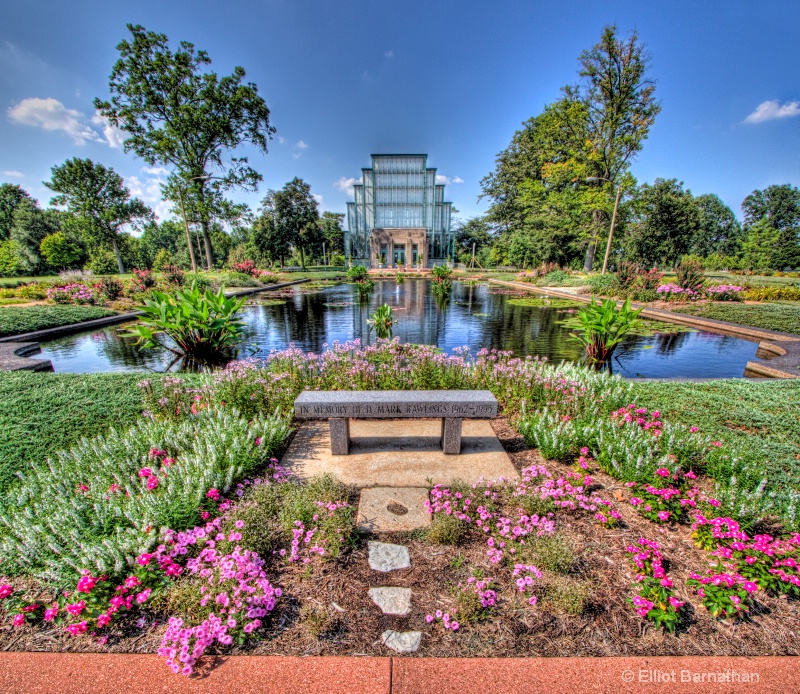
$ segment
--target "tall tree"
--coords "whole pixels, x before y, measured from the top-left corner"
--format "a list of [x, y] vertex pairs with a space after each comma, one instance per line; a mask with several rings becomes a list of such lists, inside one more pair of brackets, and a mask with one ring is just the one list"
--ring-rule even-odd
[[653, 265], [661, 263], [676, 265], [682, 256], [687, 253], [701, 223], [701, 213], [690, 191], [683, 188], [683, 183], [673, 179], [659, 179], [651, 185], [645, 184], [641, 186], [634, 204], [634, 218], [625, 240], [628, 257], [640, 263]]
[[[616, 26], [610, 25], [605, 27], [600, 41], [591, 49], [582, 53], [580, 57], [582, 84], [565, 88], [566, 98], [582, 102], [587, 110], [587, 127], [588, 135], [586, 160], [590, 167], [589, 175], [604, 179], [601, 185], [609, 186], [613, 190], [640, 150], [661, 107], [654, 97], [655, 83], [646, 76], [649, 59], [645, 46], [634, 31], [624, 40], [617, 37]], [[587, 244], [584, 269], [589, 272], [593, 267], [597, 235], [607, 219], [607, 211], [598, 207], [592, 216], [596, 234]]]
[[339, 213], [328, 211], [323, 212], [319, 222], [326, 248], [326, 252], [332, 256], [335, 253], [344, 254], [344, 233], [342, 225], [345, 217], [344, 213]]
[[112, 246], [120, 274], [125, 272], [117, 236], [125, 225], [152, 220], [152, 211], [138, 198], [131, 199], [130, 192], [124, 185], [123, 179], [112, 169], [88, 159], [72, 158], [62, 165], [53, 167], [51, 180], [43, 184], [58, 194], [50, 200], [52, 205], [66, 206], [68, 211], [80, 224], [88, 245], [101, 246]]
[[465, 221], [456, 222], [454, 237], [457, 257], [461, 263], [471, 263], [473, 248], [476, 254], [484, 248], [490, 246], [494, 238], [492, 226], [486, 216], [472, 217]]
[[773, 246], [771, 260], [766, 264], [775, 269], [792, 268], [800, 267], [800, 189], [789, 184], [770, 186], [763, 190], [756, 190], [745, 198], [742, 204], [746, 231], [750, 229], [756, 222], [763, 220], [778, 232], [777, 241]]
[[269, 122], [270, 111], [254, 83], [242, 84], [246, 71], [237, 65], [231, 75], [220, 78], [215, 72], [205, 71], [211, 60], [206, 52], [185, 41], [174, 51], [169, 48], [167, 35], [146, 31], [141, 25], [127, 25], [132, 37], [117, 46], [120, 56], [112, 71], [109, 84], [112, 97], [110, 101], [95, 100], [95, 107], [115, 125], [130, 135], [124, 142], [125, 151], [131, 151], [152, 165], [172, 165], [196, 203], [202, 228], [208, 269], [213, 268], [213, 250], [211, 236], [213, 209], [222, 191], [235, 187], [255, 190], [263, 177], [248, 165], [245, 157], [223, 160], [223, 155], [248, 142], [266, 155], [268, 142], [275, 130]]
[[723, 256], [734, 256], [740, 253], [743, 240], [742, 233], [742, 228], [731, 209], [723, 203], [717, 195], [707, 194], [696, 197], [695, 202], [700, 212], [700, 224], [690, 245], [690, 253], [704, 257], [716, 253]]
[[44, 269], [40, 248], [41, 243], [46, 236], [58, 232], [62, 227], [62, 221], [61, 214], [56, 210], [42, 210], [38, 207], [38, 203], [35, 199], [27, 197], [21, 199], [14, 212], [10, 235], [10, 239], [16, 242], [16, 248], [20, 255], [18, 271], [22, 273], [35, 274]]
[[[280, 190], [271, 192], [271, 201], [273, 216], [274, 231], [277, 237], [299, 249], [301, 253], [301, 261], [304, 268], [306, 251], [321, 243], [322, 238], [318, 222], [319, 218], [318, 204], [311, 194], [310, 185], [296, 177]], [[283, 264], [283, 255], [281, 259]]]
[[32, 200], [31, 196], [17, 184], [4, 183], [0, 185], [0, 240], [9, 238], [13, 224], [13, 219], [14, 213], [22, 200]]

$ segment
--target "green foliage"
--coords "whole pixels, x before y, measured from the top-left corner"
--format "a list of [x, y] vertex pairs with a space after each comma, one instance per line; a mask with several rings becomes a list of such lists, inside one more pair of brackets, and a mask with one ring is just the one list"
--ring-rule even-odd
[[452, 275], [452, 270], [448, 266], [444, 265], [435, 265], [431, 270], [431, 274], [433, 278], [438, 279], [444, 280], [449, 279]]
[[769, 224], [768, 220], [764, 218], [756, 221], [747, 228], [747, 236], [743, 244], [743, 261], [746, 267], [755, 268], [767, 268], [772, 266], [773, 254], [780, 241], [780, 232]]
[[386, 339], [391, 338], [394, 323], [396, 322], [393, 317], [391, 305], [384, 304], [381, 306], [377, 307], [371, 318], [368, 322], [370, 326], [370, 330], [374, 330], [378, 338]]
[[744, 298], [749, 301], [800, 301], [800, 285], [789, 286], [785, 285], [772, 285], [774, 286], [750, 287], [744, 290]]
[[699, 259], [686, 256], [681, 261], [676, 269], [677, 283], [682, 288], [696, 292], [700, 292], [704, 283], [704, 278], [702, 262]]
[[426, 541], [434, 544], [457, 545], [464, 537], [468, 530], [467, 523], [450, 514], [440, 513], [436, 513], [433, 517], [425, 536]]
[[30, 194], [17, 184], [4, 183], [0, 185], [0, 242], [9, 239], [13, 225], [13, 220], [16, 209], [22, 200], [32, 200]]
[[717, 320], [722, 320], [755, 327], [792, 333], [800, 335], [800, 305], [778, 304], [753, 305], [746, 304], [715, 303], [711, 304], [676, 307], [674, 311]]
[[40, 244], [40, 251], [43, 258], [50, 267], [62, 269], [74, 267], [79, 265], [85, 256], [84, 250], [79, 243], [62, 232], [56, 232], [45, 237]]
[[124, 290], [124, 284], [118, 279], [112, 276], [102, 278], [99, 283], [99, 290], [104, 298], [109, 301], [113, 301], [119, 298], [122, 294]]
[[599, 274], [594, 274], [589, 277], [586, 282], [591, 289], [593, 294], [613, 296], [619, 286], [617, 276], [611, 273], [603, 275]]
[[[201, 364], [210, 363], [229, 357], [245, 329], [243, 321], [237, 317], [244, 303], [244, 299], [226, 298], [222, 286], [215, 295], [211, 290], [200, 291], [193, 282], [191, 288], [178, 291], [173, 295], [153, 291], [153, 299], [145, 299], [143, 310], [144, 316], [134, 328], [140, 336], [139, 342], [143, 348], [164, 347], [175, 353], [188, 357]], [[158, 334], [164, 332], [177, 347], [176, 349], [158, 340]]]
[[51, 328], [114, 315], [115, 311], [93, 306], [59, 305], [39, 305], [35, 306], [10, 306], [0, 310], [0, 336], [13, 335]]
[[357, 280], [355, 284], [359, 298], [362, 301], [368, 298], [374, 288], [374, 283], [371, 279], [367, 278], [361, 280]]
[[118, 272], [119, 267], [113, 251], [105, 248], [95, 248], [90, 255], [90, 259], [87, 264], [86, 269], [90, 270], [97, 275], [109, 275]]
[[731, 209], [725, 205], [717, 195], [707, 194], [696, 197], [695, 201], [700, 213], [700, 221], [699, 226], [691, 242], [690, 252], [704, 258], [713, 255], [727, 257], [735, 256], [740, 253], [743, 240], [743, 230]]
[[[208, 409], [191, 418], [176, 422], [141, 420], [127, 432], [114, 429], [94, 439], [83, 439], [70, 450], [58, 453], [47, 461], [35, 461], [21, 476], [23, 483], [0, 499], [0, 548], [4, 557], [4, 570], [11, 574], [23, 572], [46, 580], [62, 581], [76, 578], [84, 568], [119, 575], [137, 554], [150, 550], [159, 542], [157, 528], [183, 529], [196, 523], [207, 489], [215, 488], [226, 494], [236, 480], [265, 464], [289, 434], [288, 422], [281, 418], [257, 418], [251, 424], [234, 410]], [[138, 471], [148, 467], [159, 481], [155, 488], [149, 488]], [[164, 450], [174, 461], [171, 465], [149, 453], [153, 447]]]
[[368, 277], [368, 271], [366, 267], [362, 265], [354, 265], [347, 270], [347, 278], [349, 282], [356, 282], [366, 280]]
[[593, 296], [591, 302], [587, 307], [578, 311], [578, 317], [581, 323], [581, 334], [570, 333], [571, 337], [584, 345], [589, 363], [600, 363], [609, 361], [616, 347], [632, 329], [642, 309], [633, 310], [630, 306], [630, 302], [627, 298], [622, 307], [618, 309], [615, 301], [611, 299], [595, 303]]
[[174, 259], [171, 252], [166, 248], [160, 248], [157, 252], [153, 260], [152, 265], [152, 270], [159, 272], [163, 271], [164, 267], [174, 265]]
[[[179, 200], [178, 188], [183, 190], [188, 216], [199, 219], [202, 228], [208, 269], [214, 266], [210, 223], [213, 217], [241, 216], [241, 209], [223, 199], [223, 192], [233, 187], [255, 189], [262, 176], [248, 165], [246, 157], [227, 157], [227, 153], [247, 143], [266, 155], [268, 140], [276, 130], [269, 123], [270, 112], [254, 83], [244, 83], [245, 70], [237, 65], [231, 75], [221, 77], [206, 68], [212, 61], [205, 51], [196, 51], [193, 44], [183, 40], [177, 50], [170, 49], [166, 35], [147, 31], [143, 26], [129, 24], [130, 37], [117, 46], [120, 56], [112, 71], [109, 82], [110, 101], [95, 100], [95, 108], [128, 135], [124, 147], [152, 165], [167, 165], [177, 169], [168, 182], [166, 195], [173, 200]], [[212, 179], [209, 170], [218, 172]]]
[[516, 561], [537, 566], [541, 570], [545, 570], [560, 574], [566, 574], [570, 572], [576, 562], [576, 556], [562, 532], [554, 534], [537, 536], [526, 540], [526, 544], [520, 552], [521, 556]]
[[24, 261], [20, 244], [14, 240], [4, 240], [0, 242], [0, 277], [12, 277], [20, 273], [23, 269]]
[[562, 576], [547, 577], [549, 578], [541, 589], [542, 601], [542, 607], [558, 613], [576, 617], [582, 614], [590, 598], [590, 587], [586, 583]]
[[[27, 372], [0, 372], [0, 493], [14, 481], [16, 472], [33, 461], [43, 461], [57, 451], [68, 448], [85, 436], [91, 437], [111, 426], [133, 421], [142, 411], [141, 395], [136, 385], [141, 379], [141, 374], [127, 373], [87, 374], [46, 374]], [[70, 307], [83, 311], [86, 307]]]
[[120, 274], [125, 273], [117, 237], [122, 226], [152, 218], [152, 211], [138, 198], [131, 199], [130, 192], [124, 185], [123, 179], [112, 169], [86, 159], [72, 158], [62, 165], [53, 167], [51, 180], [44, 184], [58, 194], [50, 200], [53, 205], [65, 206], [78, 223], [87, 242], [93, 248], [111, 245], [115, 254]]
[[319, 246], [321, 250], [321, 243], [324, 237], [319, 224], [318, 204], [310, 192], [310, 185], [301, 179], [296, 177], [278, 191], [271, 191], [261, 205], [271, 213], [273, 232], [281, 241], [281, 249], [278, 255], [282, 262], [290, 245], [300, 249], [303, 268], [305, 268], [305, 253]]

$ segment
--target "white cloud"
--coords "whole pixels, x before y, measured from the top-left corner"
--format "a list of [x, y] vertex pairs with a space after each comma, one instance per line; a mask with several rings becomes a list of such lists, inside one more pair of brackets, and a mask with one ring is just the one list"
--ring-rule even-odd
[[308, 144], [306, 144], [303, 140], [299, 140], [296, 144], [296, 147], [302, 150], [304, 150], [308, 148]]
[[390, 59], [394, 57], [394, 55], [393, 50], [388, 50], [384, 52], [384, 54], [385, 58]]
[[354, 195], [354, 191], [353, 186], [361, 183], [361, 178], [355, 178], [351, 177], [349, 178], [342, 176], [338, 181], [334, 182], [334, 186], [341, 191], [345, 193], [350, 196]]
[[324, 204], [323, 203], [323, 196], [319, 194], [312, 194], [312, 196], [316, 202], [320, 205]]
[[38, 127], [48, 131], [61, 131], [65, 133], [78, 145], [82, 145], [89, 141], [103, 141], [98, 133], [86, 124], [84, 115], [75, 110], [66, 108], [61, 102], [53, 98], [42, 99], [38, 98], [25, 98], [15, 106], [8, 109], [8, 116], [11, 121], [18, 124]]
[[310, 146], [301, 139], [294, 146], [296, 149], [296, 151], [292, 153], [292, 157], [296, 159], [300, 158], [305, 150]]
[[94, 125], [102, 126], [104, 135], [108, 144], [112, 148], [122, 148], [126, 135], [122, 130], [115, 126], [105, 117], [101, 115], [97, 110], [91, 121]]
[[163, 176], [168, 176], [170, 173], [170, 171], [163, 167], [141, 167], [141, 172], [149, 175], [158, 177]]
[[800, 101], [796, 101], [788, 102], [782, 105], [776, 100], [768, 100], [761, 103], [744, 121], [746, 123], [759, 123], [771, 120], [791, 117], [800, 116]]
[[285, 138], [282, 136], [278, 136], [277, 139], [280, 144], [284, 144], [285, 142]]
[[0, 175], [1, 174], [7, 177], [14, 178], [22, 178], [25, 176], [22, 172], [15, 170], [5, 170], [0, 171]]
[[160, 186], [161, 182], [159, 179], [151, 178], [141, 179], [136, 176], [130, 176], [125, 179], [125, 184], [128, 188], [132, 196], [137, 197], [146, 203], [151, 204], [155, 204], [161, 200], [161, 190]]
[[465, 182], [461, 177], [457, 176], [451, 178], [437, 173], [436, 178], [436, 184], [444, 185], [451, 184], [461, 184]]

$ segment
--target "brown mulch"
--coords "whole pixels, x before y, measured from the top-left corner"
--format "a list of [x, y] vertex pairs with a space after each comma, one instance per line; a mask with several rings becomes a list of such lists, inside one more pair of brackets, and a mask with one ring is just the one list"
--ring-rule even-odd
[[[422, 631], [423, 637], [418, 656], [444, 657], [533, 656], [800, 655], [800, 601], [759, 594], [750, 619], [735, 624], [713, 620], [684, 582], [691, 571], [704, 572], [710, 563], [707, 553], [693, 547], [688, 525], [659, 526], [640, 517], [628, 503], [615, 503], [625, 522], [617, 529], [602, 528], [588, 515], [557, 514], [557, 525], [577, 557], [572, 569], [564, 578], [545, 573], [539, 605], [530, 608], [518, 595], [509, 569], [488, 563], [484, 536], [473, 533], [458, 547], [425, 543], [423, 533], [380, 534], [380, 540], [408, 545], [412, 560], [411, 568], [384, 574], [370, 570], [367, 561], [367, 536], [360, 538], [357, 548], [346, 550], [338, 560], [306, 566], [275, 567], [270, 578], [285, 591], [259, 640], [223, 651], [230, 654], [321, 655], [387, 655], [379, 637], [385, 629]], [[70, 637], [60, 628], [46, 630], [32, 627], [0, 629], [0, 650], [154, 653], [159, 646], [167, 615], [155, 615], [143, 611], [117, 622], [104, 646], [88, 636]], [[627, 600], [632, 596], [633, 574], [624, 547], [641, 537], [658, 541], [679, 600], [687, 600], [687, 615], [675, 636], [646, 625]], [[498, 580], [500, 600], [488, 620], [464, 624], [458, 632], [445, 631], [440, 623], [427, 624], [424, 615], [440, 610], [454, 612], [453, 587], [477, 569]], [[401, 617], [383, 616], [367, 595], [370, 586], [406, 586], [413, 589], [411, 614]], [[588, 598], [579, 617], [562, 614], [547, 599], [546, 586], [553, 580], [572, 582], [587, 589]], [[530, 464], [546, 464], [502, 417], [491, 423], [518, 472]], [[623, 484], [602, 473], [594, 473], [595, 489], [606, 498], [618, 500], [630, 496]], [[566, 473], [571, 467], [551, 461], [545, 465], [554, 475]]]

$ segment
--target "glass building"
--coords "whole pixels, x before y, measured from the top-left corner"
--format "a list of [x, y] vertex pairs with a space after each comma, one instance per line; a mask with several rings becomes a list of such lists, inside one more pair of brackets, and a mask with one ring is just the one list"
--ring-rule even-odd
[[345, 233], [345, 252], [350, 262], [368, 267], [431, 267], [445, 262], [453, 256], [453, 240], [451, 229], [451, 203], [444, 200], [444, 185], [436, 184], [436, 168], [427, 168], [427, 154], [372, 154], [372, 168], [362, 168], [362, 182], [354, 186], [354, 201], [347, 204], [348, 229]]

